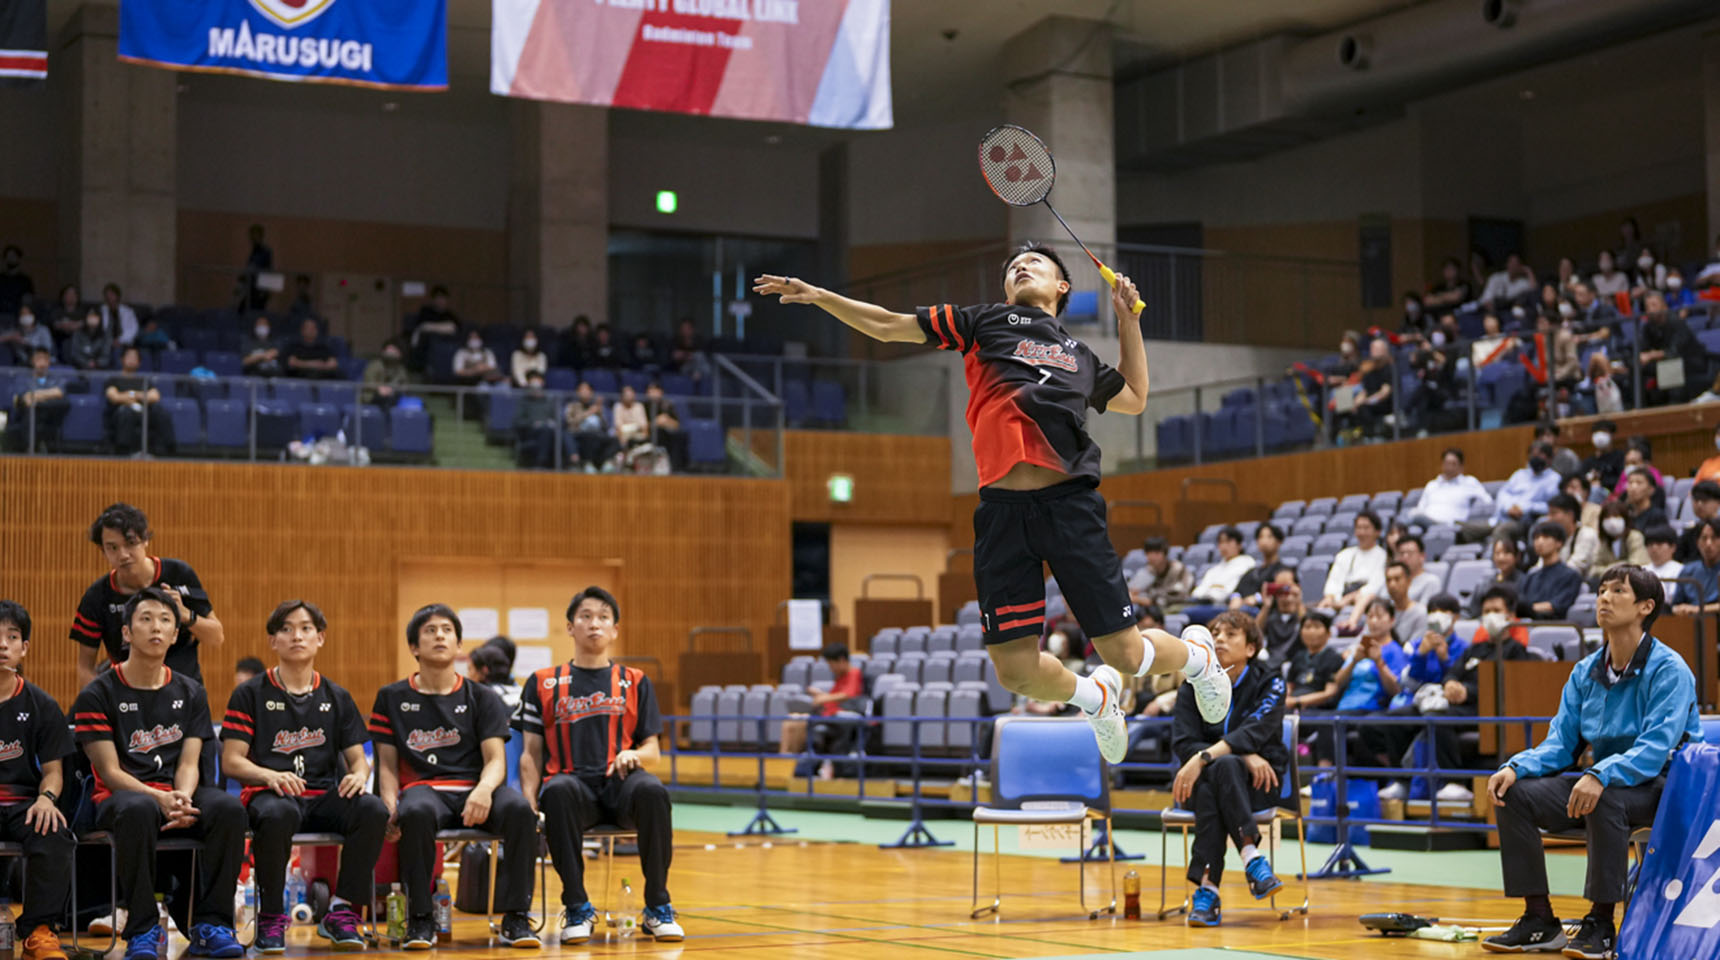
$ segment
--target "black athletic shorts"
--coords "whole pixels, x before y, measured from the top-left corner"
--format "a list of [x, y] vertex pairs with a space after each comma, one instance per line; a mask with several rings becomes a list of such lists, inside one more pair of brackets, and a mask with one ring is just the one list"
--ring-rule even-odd
[[1101, 637], [1134, 626], [1137, 621], [1119, 559], [1108, 536], [1105, 502], [1089, 479], [1076, 479], [1038, 490], [1020, 491], [981, 488], [981, 502], [975, 513], [974, 574], [987, 645], [1038, 635], [1044, 631], [1046, 606], [1042, 562], [1048, 564], [1073, 615], [1089, 638]]

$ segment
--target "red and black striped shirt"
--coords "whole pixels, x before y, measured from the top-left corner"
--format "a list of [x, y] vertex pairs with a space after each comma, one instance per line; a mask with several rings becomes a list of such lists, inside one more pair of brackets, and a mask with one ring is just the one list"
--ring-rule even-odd
[[568, 663], [538, 670], [525, 686], [514, 726], [523, 731], [545, 737], [545, 776], [570, 773], [590, 782], [601, 781], [620, 750], [634, 749], [663, 729], [650, 679], [639, 669], [616, 663], [597, 669], [580, 668]]

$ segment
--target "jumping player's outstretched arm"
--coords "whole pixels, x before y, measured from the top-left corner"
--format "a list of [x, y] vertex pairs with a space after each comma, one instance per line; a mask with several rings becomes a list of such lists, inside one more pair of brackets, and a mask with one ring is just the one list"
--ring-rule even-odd
[[1120, 351], [1117, 369], [1127, 383], [1108, 404], [1107, 410], [1133, 415], [1141, 414], [1145, 409], [1149, 380], [1148, 365], [1142, 337], [1139, 316], [1132, 308], [1138, 297], [1136, 287], [1129, 278], [1119, 275], [1112, 292], [1112, 304], [1117, 317]]
[[762, 275], [755, 279], [753, 292], [764, 295], [778, 295], [782, 304], [805, 303], [818, 306], [848, 326], [876, 340], [888, 342], [925, 343], [925, 335], [915, 314], [896, 313], [876, 305], [850, 299], [795, 278], [770, 275]]

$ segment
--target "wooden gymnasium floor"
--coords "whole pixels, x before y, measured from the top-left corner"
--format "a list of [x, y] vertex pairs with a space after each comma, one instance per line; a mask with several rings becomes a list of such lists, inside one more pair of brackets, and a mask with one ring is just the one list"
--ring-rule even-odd
[[[855, 958], [1058, 957], [1153, 957], [1157, 960], [1253, 960], [1258, 957], [1333, 958], [1447, 958], [1484, 956], [1478, 945], [1382, 939], [1368, 934], [1355, 920], [1363, 912], [1390, 910], [1468, 917], [1515, 917], [1519, 907], [1484, 890], [1388, 882], [1335, 880], [1315, 882], [1312, 916], [1282, 922], [1254, 906], [1233, 869], [1224, 879], [1225, 925], [1218, 929], [1187, 929], [1178, 917], [1156, 922], [1158, 868], [1150, 861], [1131, 864], [1142, 874], [1144, 920], [1085, 919], [1074, 900], [1074, 867], [1044, 856], [1005, 855], [1003, 919], [969, 921], [970, 860], [964, 848], [883, 851], [870, 842], [733, 840], [720, 833], [679, 830], [670, 884], [688, 939], [680, 944], [658, 944], [646, 939], [599, 939], [579, 947], [546, 946], [543, 955], [565, 957]], [[522, 955], [484, 942], [483, 918], [456, 914], [455, 943], [428, 956], [463, 957]], [[293, 929], [287, 956], [328, 953], [307, 927]], [[944, 839], [968, 838], [966, 825], [946, 821], [935, 826]], [[1574, 916], [1586, 908], [1574, 897], [1555, 897], [1555, 908]], [[637, 881], [636, 858], [616, 858], [617, 883], [628, 871]], [[601, 861], [588, 861], [588, 878], [594, 897], [602, 876]], [[1087, 866], [1089, 884], [1104, 883], [1104, 868]], [[551, 904], [558, 904], [559, 884], [550, 870]], [[1293, 890], [1293, 863], [1279, 870]]]

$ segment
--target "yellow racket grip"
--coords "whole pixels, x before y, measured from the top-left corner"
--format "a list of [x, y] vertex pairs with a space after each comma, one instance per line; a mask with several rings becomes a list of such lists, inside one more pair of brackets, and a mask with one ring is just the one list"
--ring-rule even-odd
[[[1117, 276], [1115, 272], [1106, 265], [1101, 264], [1100, 268], [1103, 279], [1114, 289], [1117, 283]], [[1136, 314], [1140, 314], [1143, 310], [1145, 305], [1141, 299], [1137, 298], [1132, 307], [1132, 311]]]

